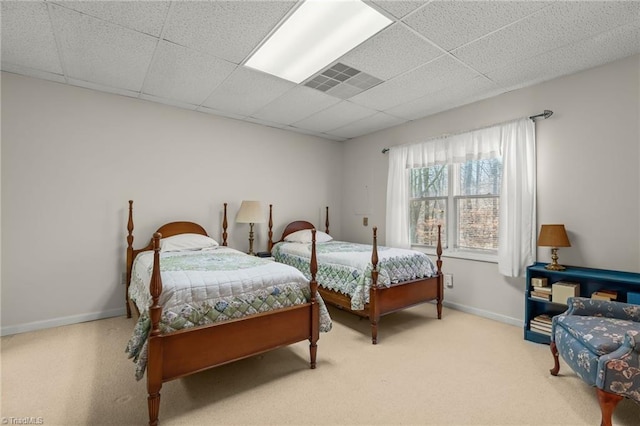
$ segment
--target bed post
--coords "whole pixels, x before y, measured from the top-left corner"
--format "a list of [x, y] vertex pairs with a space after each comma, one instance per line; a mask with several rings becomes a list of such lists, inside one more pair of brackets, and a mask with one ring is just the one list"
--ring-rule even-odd
[[227, 203], [224, 203], [223, 221], [222, 225], [223, 229], [222, 238], [223, 236], [223, 241], [222, 245], [226, 246], [228, 245], [227, 240], [228, 235], [227, 230], [228, 225], [227, 218]]
[[126, 264], [126, 278], [125, 298], [126, 306], [127, 318], [131, 318], [131, 312], [130, 301], [128, 291], [130, 283], [131, 278], [131, 274], [133, 259], [133, 242], [134, 238], [132, 233], [134, 228], [133, 220], [132, 211], [133, 200], [129, 200], [129, 214], [127, 228], [128, 232], [127, 241]]
[[437, 313], [438, 319], [442, 319], [442, 308], [444, 289], [444, 278], [442, 272], [442, 261], [441, 257], [442, 253], [441, 234], [441, 229], [442, 225], [438, 223], [438, 233], [437, 248], [436, 252], [437, 256], [437, 261], [436, 261], [438, 277], [438, 284], [437, 307]]
[[150, 291], [152, 298], [152, 303], [149, 309], [149, 313], [151, 321], [151, 328], [148, 345], [147, 379], [148, 399], [149, 425], [154, 426], [158, 424], [158, 420], [160, 400], [160, 390], [162, 386], [162, 371], [163, 359], [161, 333], [159, 326], [162, 309], [159, 303], [159, 298], [162, 291], [162, 283], [160, 273], [160, 240], [162, 235], [156, 231], [153, 236], [154, 261], [150, 285]]
[[311, 231], [312, 237], [310, 268], [311, 277], [310, 284], [311, 321], [310, 353], [310, 369], [316, 369], [317, 340], [319, 339], [319, 306], [317, 300], [318, 283], [316, 279], [317, 269], [316, 246], [316, 231], [314, 227]]
[[329, 208], [330, 207], [326, 206], [325, 224], [325, 231], [328, 235], [329, 233]]
[[268, 235], [268, 250], [270, 253], [273, 247], [273, 234], [272, 230], [273, 226], [272, 211], [272, 204], [269, 204], [269, 213], [268, 230], [269, 228]]
[[377, 344], [378, 323], [380, 315], [377, 303], [377, 282], [379, 273], [377, 267], [379, 261], [377, 247], [377, 227], [373, 227], [373, 243], [371, 263], [372, 263], [372, 273], [371, 271], [372, 280], [370, 289], [369, 312], [369, 317], [371, 325], [372, 340], [372, 344]]

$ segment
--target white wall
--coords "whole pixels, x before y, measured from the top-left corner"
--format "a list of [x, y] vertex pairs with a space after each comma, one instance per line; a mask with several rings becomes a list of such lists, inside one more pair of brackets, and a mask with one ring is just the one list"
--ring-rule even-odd
[[[384, 242], [387, 170], [387, 156], [381, 154], [381, 148], [414, 142], [448, 133], [459, 132], [539, 113], [548, 108], [555, 112], [551, 118], [537, 122], [538, 185], [537, 190], [538, 223], [565, 223], [573, 247], [559, 249], [560, 264], [639, 272], [640, 268], [640, 132], [639, 128], [640, 100], [640, 56], [636, 55], [610, 64], [512, 92], [346, 142], [342, 220], [343, 237], [348, 240], [366, 242], [371, 240], [371, 225], [377, 225]], [[446, 303], [457, 308], [520, 325], [524, 315], [524, 278], [508, 279], [498, 274], [496, 264], [445, 258], [443, 270], [454, 275], [454, 287], [445, 291]], [[550, 261], [549, 248], [538, 250], [538, 261]], [[369, 228], [362, 225], [362, 210], [368, 210]], [[364, 195], [369, 188], [369, 209]]]
[[[200, 223], [216, 239], [221, 239], [221, 212], [224, 201], [229, 203], [230, 245], [241, 250], [248, 250], [248, 225], [232, 223], [242, 199], [256, 199], [264, 202], [266, 218], [268, 203], [274, 203], [275, 237], [290, 220], [305, 219], [320, 225], [324, 205], [329, 205], [341, 212], [342, 143], [133, 99], [6, 73], [2, 73], [2, 312], [1, 317], [2, 335], [124, 313], [124, 286], [120, 284], [125, 258], [128, 199], [134, 199], [135, 247], [141, 247], [161, 224], [176, 220], [188, 220]], [[254, 250], [266, 250], [267, 223], [256, 226]], [[332, 217], [332, 233], [340, 236], [340, 217]]]
[[[140, 247], [160, 224], [174, 220], [191, 220], [202, 224], [213, 237], [220, 238], [221, 203], [229, 202], [230, 245], [246, 251], [248, 227], [232, 223], [241, 199], [257, 199], [274, 205], [277, 236], [288, 221], [305, 218], [322, 226], [324, 205], [331, 206], [331, 232], [337, 238], [368, 243], [375, 225], [384, 244], [387, 159], [381, 148], [480, 127], [552, 109], [555, 115], [538, 123], [538, 223], [565, 222], [573, 247], [560, 249], [560, 263], [640, 272], [640, 56], [634, 57], [493, 98], [343, 143], [335, 142], [109, 94], [2, 73], [1, 240], [1, 315], [2, 335], [124, 313], [124, 288], [120, 283], [126, 244], [127, 200], [134, 199], [136, 247]], [[504, 279], [492, 263], [445, 258], [444, 271], [454, 275], [454, 288], [445, 290], [447, 305], [514, 324], [522, 322], [524, 307], [524, 278]], [[265, 249], [267, 228], [265, 224], [256, 226], [256, 249]], [[539, 249], [539, 261], [549, 261], [549, 249]], [[364, 213], [369, 217], [369, 227], [361, 225]]]

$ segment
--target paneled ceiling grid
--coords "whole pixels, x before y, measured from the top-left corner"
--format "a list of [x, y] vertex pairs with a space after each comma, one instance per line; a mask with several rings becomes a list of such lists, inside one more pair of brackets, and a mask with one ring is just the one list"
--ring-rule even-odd
[[383, 81], [361, 92], [338, 85], [324, 92], [303, 85], [310, 80], [297, 84], [242, 66], [245, 60], [297, 6], [297, 1], [263, 0], [221, 1], [2, 1], [1, 67], [5, 71], [157, 102], [336, 140], [345, 140], [496, 95], [640, 53], [640, 1], [463, 1], [371, 0], [366, 2], [395, 22], [325, 68], [341, 63]]

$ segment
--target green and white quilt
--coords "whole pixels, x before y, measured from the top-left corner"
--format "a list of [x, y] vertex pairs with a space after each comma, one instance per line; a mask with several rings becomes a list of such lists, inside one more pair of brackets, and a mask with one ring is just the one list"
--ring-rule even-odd
[[[360, 244], [333, 240], [325, 243], [316, 243], [316, 251], [318, 266], [317, 281], [322, 287], [343, 293], [351, 298], [351, 310], [363, 310], [365, 304], [369, 302], [369, 292], [372, 281], [371, 275], [372, 269], [371, 257], [372, 251], [372, 245]], [[417, 251], [379, 246], [378, 251], [379, 262], [378, 267], [379, 273], [377, 287], [388, 287], [410, 280], [431, 277], [437, 275], [437, 269], [431, 259], [425, 254]], [[292, 242], [279, 242], [274, 247], [272, 251], [275, 260], [295, 267], [304, 273], [309, 279], [309, 267], [311, 252], [311, 244]]]
[[[309, 279], [299, 270], [286, 265], [252, 256], [227, 247], [216, 247], [211, 249], [160, 253], [160, 268], [163, 287], [159, 302], [163, 308], [160, 325], [161, 332], [166, 333], [181, 329], [245, 317], [254, 314], [305, 303], [310, 299]], [[136, 377], [139, 381], [144, 375], [147, 359], [147, 340], [150, 330], [148, 311], [151, 301], [149, 286], [153, 263], [153, 251], [140, 253], [134, 261], [129, 295], [141, 314], [126, 349], [128, 355], [136, 364]], [[317, 294], [320, 310], [320, 331], [327, 332], [332, 328], [331, 319], [322, 299]]]

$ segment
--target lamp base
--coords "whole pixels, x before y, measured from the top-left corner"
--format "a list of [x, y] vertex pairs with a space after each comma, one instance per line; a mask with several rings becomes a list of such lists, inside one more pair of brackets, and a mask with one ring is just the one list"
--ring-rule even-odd
[[255, 256], [255, 254], [253, 250], [253, 243], [254, 239], [253, 234], [254, 236], [253, 229], [253, 223], [250, 223], [249, 243], [249, 251], [246, 253], [253, 256]]
[[565, 267], [557, 263], [558, 257], [557, 252], [558, 248], [552, 248], [551, 251], [551, 258], [552, 262], [544, 267], [546, 268], [544, 269], [556, 271], [561, 271], [566, 269]]
[[561, 271], [566, 269], [567, 268], [563, 266], [558, 264], [551, 263], [547, 265], [546, 264], [545, 269], [550, 270], [557, 271]]

